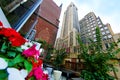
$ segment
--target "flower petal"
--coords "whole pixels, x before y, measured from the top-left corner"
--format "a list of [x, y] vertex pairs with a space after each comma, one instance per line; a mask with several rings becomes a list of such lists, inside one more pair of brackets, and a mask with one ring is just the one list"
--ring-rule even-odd
[[2, 58], [0, 58], [0, 70], [5, 69], [8, 65], [8, 63]]

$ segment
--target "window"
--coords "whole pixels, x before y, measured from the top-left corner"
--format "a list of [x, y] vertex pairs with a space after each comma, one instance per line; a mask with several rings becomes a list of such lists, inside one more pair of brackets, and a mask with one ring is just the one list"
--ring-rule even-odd
[[100, 27], [102, 27], [101, 23], [99, 26]]
[[103, 28], [101, 28], [101, 31], [103, 31]]
[[92, 24], [95, 26], [96, 28], [96, 24]]
[[96, 39], [93, 40], [96, 41]]
[[91, 33], [88, 34], [91, 35]]
[[102, 32], [102, 35], [105, 35], [105, 32]]
[[100, 22], [99, 20], [98, 24], [102, 23]]
[[95, 21], [92, 22], [95, 23]]
[[105, 36], [104, 35], [103, 40], [106, 40], [107, 38], [107, 36]]
[[93, 25], [90, 26], [93, 27]]
[[90, 32], [90, 29], [87, 31]]
[[93, 34], [95, 34], [95, 31], [93, 31]]
[[109, 29], [106, 27], [104, 27], [104, 29]]
[[92, 28], [93, 31], [95, 28]]
[[96, 20], [99, 22], [99, 19]]
[[108, 35], [108, 38], [112, 38], [112, 36], [110, 35]]
[[94, 39], [96, 36], [97, 35], [93, 35]]
[[108, 31], [106, 31], [106, 33], [111, 33]]

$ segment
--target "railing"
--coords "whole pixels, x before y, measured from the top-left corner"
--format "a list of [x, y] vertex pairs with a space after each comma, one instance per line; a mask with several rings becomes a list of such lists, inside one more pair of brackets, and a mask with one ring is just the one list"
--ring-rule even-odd
[[82, 71], [84, 67], [83, 63], [79, 62], [81, 63], [74, 62], [66, 61], [65, 64], [65, 68], [75, 71], [81, 72], [81, 69]]

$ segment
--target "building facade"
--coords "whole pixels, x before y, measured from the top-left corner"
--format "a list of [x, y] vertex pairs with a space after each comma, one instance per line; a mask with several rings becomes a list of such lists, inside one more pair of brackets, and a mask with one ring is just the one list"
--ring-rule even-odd
[[82, 41], [84, 44], [89, 44], [89, 38], [93, 39], [93, 41], [96, 41], [96, 32], [95, 34], [96, 27], [99, 27], [101, 32], [102, 38], [103, 46], [105, 49], [109, 47], [110, 43], [114, 42], [113, 36], [114, 34], [111, 28], [110, 24], [106, 23], [108, 24], [103, 24], [102, 19], [101, 21], [100, 17], [96, 17], [96, 15], [92, 12], [91, 12], [87, 14], [84, 18], [79, 21], [80, 27], [80, 33]]
[[53, 2], [53, 0], [43, 0], [43, 1], [39, 9], [39, 13], [37, 14], [38, 16], [38, 22], [35, 28], [36, 32], [35, 39], [38, 40], [39, 39], [44, 40], [50, 44], [54, 45], [54, 44], [58, 30], [59, 20], [60, 15], [61, 11], [61, 7], [63, 6], [57, 6], [56, 3]]
[[[66, 12], [65, 10], [63, 19], [61, 33], [59, 41], [58, 39], [56, 45], [54, 46], [58, 49], [65, 48], [72, 48], [70, 49], [71, 51], [69, 52], [74, 52], [74, 51], [73, 47], [77, 45], [76, 35], [80, 32], [80, 30], [78, 18], [77, 7], [71, 2], [69, 6], [68, 5]], [[58, 48], [57, 46], [62, 46]]]

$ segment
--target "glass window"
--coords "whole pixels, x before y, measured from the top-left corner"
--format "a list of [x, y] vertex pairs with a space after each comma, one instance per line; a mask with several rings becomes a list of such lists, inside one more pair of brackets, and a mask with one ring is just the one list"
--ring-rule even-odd
[[96, 28], [96, 24], [92, 24], [95, 26]]
[[97, 35], [93, 35], [94, 39], [96, 36]]
[[103, 31], [103, 28], [101, 28], [101, 31]]
[[95, 21], [92, 22], [95, 23]]
[[87, 31], [90, 32], [90, 29]]
[[100, 27], [102, 27], [101, 23], [99, 26]]
[[93, 40], [96, 41], [96, 39]]
[[93, 27], [93, 25], [90, 26]]
[[100, 22], [99, 20], [98, 24], [102, 23]]
[[88, 34], [91, 35], [91, 33]]
[[104, 27], [104, 29], [109, 29], [106, 27]]
[[109, 35], [108, 34], [108, 38], [111, 38], [113, 36]]
[[102, 35], [105, 35], [105, 32], [102, 32]]
[[95, 28], [92, 28], [93, 31]]
[[95, 31], [93, 31], [93, 34], [95, 34]]
[[106, 31], [106, 33], [111, 33], [108, 31]]

